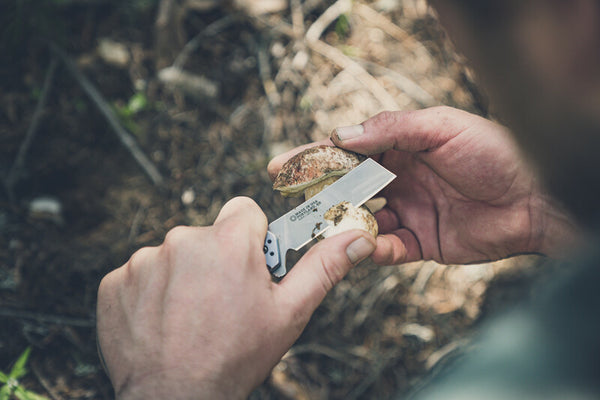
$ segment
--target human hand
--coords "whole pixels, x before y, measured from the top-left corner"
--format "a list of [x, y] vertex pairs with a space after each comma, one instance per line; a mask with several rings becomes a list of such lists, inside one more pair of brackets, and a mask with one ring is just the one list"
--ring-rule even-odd
[[270, 371], [299, 336], [313, 312], [329, 290], [357, 263], [368, 256], [375, 247], [375, 240], [364, 232], [355, 230], [326, 239], [311, 248], [280, 283], [273, 282], [266, 266], [262, 249], [267, 230], [267, 219], [255, 202], [246, 198], [234, 198], [223, 207], [212, 227], [178, 227], [168, 233], [162, 246], [144, 248], [136, 252], [125, 265], [108, 274], [101, 283], [98, 294], [97, 325], [99, 347], [118, 399], [166, 398], [173, 399], [229, 399], [244, 398], [267, 377]]
[[[396, 179], [382, 191], [381, 195], [387, 198], [388, 205], [376, 215], [381, 235], [377, 239], [377, 248], [370, 258], [378, 264], [393, 264], [423, 259], [446, 263], [472, 263], [500, 259], [514, 254], [535, 252], [547, 254], [556, 254], [575, 237], [575, 229], [567, 216], [544, 194], [531, 167], [526, 164], [510, 134], [505, 128], [486, 119], [450, 107], [437, 107], [413, 112], [384, 112], [356, 126], [335, 129], [329, 143], [363, 154], [370, 155], [397, 175]], [[295, 149], [272, 160], [269, 166], [270, 176], [275, 176], [285, 161], [301, 149]]]

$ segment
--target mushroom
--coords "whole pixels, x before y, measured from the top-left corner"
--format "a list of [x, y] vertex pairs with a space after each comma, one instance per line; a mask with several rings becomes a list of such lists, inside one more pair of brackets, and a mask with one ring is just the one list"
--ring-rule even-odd
[[[347, 151], [337, 147], [322, 145], [309, 148], [290, 158], [282, 167], [273, 184], [273, 189], [279, 191], [284, 197], [298, 197], [304, 195], [306, 201], [328, 186], [362, 162], [366, 158], [359, 154]], [[324, 214], [324, 218], [330, 222], [330, 228], [322, 235], [326, 237], [351, 229], [360, 229], [368, 231], [376, 238], [378, 231], [376, 219], [369, 209], [365, 206], [355, 207], [349, 202], [343, 202], [332, 207]]]
[[337, 147], [321, 145], [309, 148], [297, 154], [288, 160], [282, 167], [273, 184], [273, 189], [279, 191], [284, 197], [298, 197], [304, 195], [306, 200], [316, 194], [358, 165], [365, 157], [356, 153], [350, 152]]
[[373, 237], [377, 237], [378, 231], [378, 227], [377, 222], [374, 216], [366, 206], [354, 207], [351, 203], [344, 201], [326, 211], [324, 215], [324, 219], [330, 222], [330, 228], [322, 234], [325, 237], [333, 236], [339, 233], [353, 229], [361, 229], [370, 233]]

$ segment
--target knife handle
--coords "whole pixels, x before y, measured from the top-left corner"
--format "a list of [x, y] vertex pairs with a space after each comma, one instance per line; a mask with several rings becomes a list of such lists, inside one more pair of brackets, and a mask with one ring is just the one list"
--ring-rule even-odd
[[279, 267], [281, 263], [280, 254], [277, 237], [271, 232], [267, 230], [267, 233], [263, 249], [265, 256], [266, 260], [266, 264], [270, 272], [272, 273]]

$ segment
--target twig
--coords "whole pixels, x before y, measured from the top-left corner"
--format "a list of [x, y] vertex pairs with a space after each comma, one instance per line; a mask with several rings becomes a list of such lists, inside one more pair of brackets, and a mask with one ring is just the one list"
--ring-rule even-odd
[[271, 76], [271, 69], [268, 55], [265, 46], [261, 43], [258, 44], [257, 54], [259, 74], [265, 92], [268, 100], [272, 107], [276, 107], [281, 103], [281, 99], [276, 86]]
[[352, 0], [338, 0], [331, 6], [310, 26], [305, 35], [305, 40], [310, 49], [319, 53], [343, 69], [345, 69], [360, 82], [369, 89], [374, 96], [381, 104], [385, 109], [396, 110], [400, 108], [394, 98], [382, 87], [376, 79], [357, 63], [344, 54], [338, 49], [327, 44], [319, 39], [325, 29], [336, 19], [341, 15], [352, 10]]
[[34, 138], [46, 104], [51, 85], [58, 63], [56, 58], [52, 58], [44, 79], [40, 97], [35, 108], [30, 125], [23, 141], [20, 147], [15, 160], [6, 178], [5, 183], [9, 198], [11, 202], [14, 200], [13, 185], [17, 182], [22, 171], [26, 156], [30, 146]]
[[323, 345], [316, 343], [308, 343], [303, 345], [297, 345], [293, 347], [287, 352], [283, 358], [284, 360], [290, 357], [294, 357], [303, 354], [319, 354], [353, 367], [354, 368], [359, 368], [363, 365], [365, 361], [368, 361], [369, 357], [364, 355], [359, 355], [352, 352], [342, 351]]
[[132, 243], [134, 240], [139, 234], [139, 228], [144, 218], [145, 207], [140, 205], [134, 217], [131, 225], [129, 234], [128, 238], [128, 242]]
[[457, 351], [459, 351], [471, 342], [470, 338], [459, 338], [449, 343], [438, 349], [434, 352], [426, 359], [425, 363], [425, 367], [427, 371], [432, 369], [442, 361]]
[[179, 90], [188, 95], [199, 100], [207, 99], [212, 100], [218, 96], [220, 88], [218, 84], [202, 75], [198, 75], [172, 66], [163, 69], [158, 72], [158, 78], [161, 83], [165, 84], [167, 88]]
[[50, 47], [53, 53], [60, 59], [82, 88], [103, 115], [118, 137], [123, 144], [149, 177], [155, 185], [162, 188], [164, 184], [164, 179], [158, 170], [154, 165], [146, 156], [137, 144], [133, 136], [123, 128], [113, 110], [93, 84], [81, 73], [73, 61], [57, 46], [53, 43], [50, 43]]
[[423, 44], [383, 15], [365, 4], [359, 2], [355, 2], [351, 11], [370, 23], [375, 25], [388, 35], [400, 42], [406, 47], [412, 50], [418, 47], [431, 56], [428, 50]]
[[430, 278], [440, 265], [433, 262], [424, 262], [412, 286], [412, 292], [419, 294], [423, 294], [425, 290], [427, 284]]
[[63, 397], [62, 397], [52, 388], [47, 380], [42, 375], [37, 365], [37, 363], [32, 363], [31, 365], [31, 369], [38, 381], [50, 396], [53, 400], [63, 400]]
[[431, 106], [437, 103], [436, 99], [432, 95], [411, 79], [398, 72], [372, 62], [360, 59], [361, 60], [356, 60], [361, 64], [366, 66], [367, 70], [373, 70], [381, 74], [388, 76], [399, 89], [413, 100], [422, 106], [426, 107]]
[[365, 392], [368, 388], [376, 382], [387, 367], [395, 360], [402, 355], [402, 351], [395, 351], [385, 357], [380, 358], [371, 369], [371, 373], [357, 386], [347, 395], [344, 398], [347, 400], [352, 400], [360, 398]]
[[10, 308], [0, 308], [0, 317], [11, 318], [23, 320], [30, 320], [44, 324], [59, 325], [83, 327], [89, 328], [95, 326], [95, 320], [93, 319], [78, 318], [44, 313], [38, 313], [29, 311]]
[[207, 26], [193, 38], [187, 42], [175, 59], [172, 66], [179, 69], [183, 68], [192, 53], [196, 51], [204, 38], [216, 35], [217, 34], [235, 22], [234, 16], [230, 14], [213, 22]]
[[309, 44], [318, 40], [326, 28], [341, 15], [350, 12], [352, 9], [352, 0], [338, 0], [332, 5], [311, 24], [305, 35], [305, 39]]
[[343, 69], [345, 69], [367, 88], [380, 103], [385, 108], [389, 110], [397, 110], [399, 107], [395, 99], [381, 86], [379, 82], [362, 67], [357, 63], [344, 54], [338, 49], [327, 44], [320, 40], [308, 43], [309, 48], [324, 56]]
[[260, 28], [267, 28], [275, 33], [283, 35], [293, 39], [295, 38], [294, 33], [293, 27], [288, 23], [282, 20], [278, 21], [275, 25], [267, 18], [263, 16], [257, 15], [259, 16], [250, 16], [251, 19], [256, 22], [257, 26]]
[[305, 27], [304, 26], [304, 16], [302, 8], [301, 1], [299, 0], [290, 0], [291, 13], [292, 21], [292, 25], [294, 33], [296, 39], [300, 39], [304, 34]]
[[352, 323], [352, 327], [353, 331], [357, 327], [362, 326], [368, 317], [373, 315], [372, 310], [377, 302], [378, 301], [393, 290], [400, 283], [397, 277], [394, 275], [396, 271], [394, 268], [381, 275], [383, 276], [373, 285], [367, 294], [363, 295], [363, 298], [360, 309], [355, 314]]

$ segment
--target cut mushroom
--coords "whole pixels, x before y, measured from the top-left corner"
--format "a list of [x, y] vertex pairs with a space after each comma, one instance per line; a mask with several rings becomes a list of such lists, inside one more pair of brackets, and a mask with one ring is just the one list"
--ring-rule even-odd
[[[322, 145], [307, 149], [289, 159], [282, 167], [274, 182], [273, 188], [286, 197], [296, 197], [304, 195], [305, 199], [309, 199], [361, 163], [365, 158], [364, 156], [335, 147]], [[323, 217], [330, 222], [330, 227], [323, 236], [327, 237], [347, 230], [356, 229], [366, 230], [376, 237], [378, 232], [377, 222], [373, 214], [364, 206], [357, 208], [348, 202], [343, 202], [329, 209]]]
[[306, 199], [310, 198], [327, 186], [331, 184], [355, 167], [366, 158], [356, 153], [350, 152], [337, 147], [322, 145], [309, 148], [290, 158], [282, 167], [273, 184], [273, 189], [279, 191], [284, 197], [298, 197], [304, 195]]
[[329, 237], [348, 230], [357, 229], [365, 230], [375, 237], [377, 237], [378, 231], [378, 226], [375, 217], [367, 208], [363, 206], [356, 208], [350, 203], [345, 201], [329, 209], [324, 215], [324, 219], [328, 221], [331, 227], [322, 234], [325, 237]]

